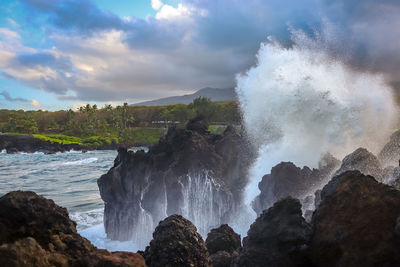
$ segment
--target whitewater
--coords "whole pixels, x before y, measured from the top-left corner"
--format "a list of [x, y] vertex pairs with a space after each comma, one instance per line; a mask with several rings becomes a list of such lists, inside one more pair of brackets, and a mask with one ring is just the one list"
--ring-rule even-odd
[[[332, 44], [335, 36], [328, 29], [324, 32], [316, 34], [312, 37], [301, 31], [292, 30], [292, 44], [288, 46], [283, 45], [271, 38], [262, 44], [258, 52], [256, 64], [246, 72], [238, 75], [236, 90], [243, 115], [243, 123], [252, 142], [258, 149], [258, 157], [250, 172], [250, 182], [246, 191], [246, 202], [249, 206], [251, 202], [259, 193], [258, 184], [264, 175], [270, 172], [272, 167], [283, 161], [290, 161], [299, 166], [317, 167], [322, 156], [328, 152], [341, 159], [359, 147], [363, 147], [374, 153], [378, 152], [396, 128], [398, 121], [398, 109], [394, 100], [392, 88], [388, 86], [383, 75], [359, 70], [348, 64], [346, 58], [335, 53]], [[316, 188], [310, 188], [311, 195]]]

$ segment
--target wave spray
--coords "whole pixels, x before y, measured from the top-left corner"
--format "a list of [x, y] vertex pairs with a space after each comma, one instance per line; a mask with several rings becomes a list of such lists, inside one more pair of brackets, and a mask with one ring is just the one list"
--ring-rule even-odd
[[394, 130], [397, 112], [391, 89], [386, 85], [382, 75], [359, 71], [346, 65], [343, 59], [329, 52], [322, 38], [312, 38], [300, 31], [292, 32], [293, 45], [285, 47], [272, 40], [262, 44], [257, 56], [257, 64], [244, 74], [238, 75], [236, 89], [244, 119], [244, 124], [251, 140], [259, 148], [258, 157], [251, 171], [251, 180], [246, 191], [246, 203], [249, 204], [259, 192], [257, 185], [263, 175], [270, 172], [271, 168], [282, 161], [291, 161], [300, 166], [316, 167], [321, 156], [328, 152], [341, 159], [346, 154], [361, 146], [375, 152], [380, 149], [382, 144]]

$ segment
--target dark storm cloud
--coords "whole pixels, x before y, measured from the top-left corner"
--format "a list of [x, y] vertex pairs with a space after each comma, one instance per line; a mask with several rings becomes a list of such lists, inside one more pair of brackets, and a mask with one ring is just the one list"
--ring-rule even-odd
[[[53, 69], [57, 73], [56, 77], [40, 79], [32, 84], [45, 90], [55, 92], [65, 98], [72, 98], [65, 95], [68, 89], [76, 92], [74, 98], [88, 100], [119, 100], [127, 98], [150, 98], [172, 94], [173, 90], [191, 90], [209, 86], [216, 87], [233, 87], [235, 74], [244, 71], [255, 63], [255, 55], [261, 43], [271, 36], [289, 47], [291, 43], [289, 27], [302, 30], [308, 34], [313, 35], [324, 31], [327, 23], [334, 31], [334, 35], [326, 39], [326, 47], [335, 55], [343, 58], [354, 67], [375, 72], [383, 72], [391, 83], [400, 84], [400, 2], [392, 0], [305, 0], [299, 1], [279, 0], [250, 0], [246, 1], [232, 0], [186, 0], [183, 4], [187, 9], [189, 14], [185, 18], [157, 19], [153, 17], [144, 19], [136, 18], [125, 20], [110, 12], [100, 9], [90, 0], [68, 0], [64, 1], [42, 0], [23, 0], [29, 5], [46, 14], [53, 30], [64, 36], [58, 40], [57, 47], [63, 51], [95, 57], [109, 57], [109, 63], [117, 60], [108, 54], [103, 56], [100, 50], [69, 41], [71, 32], [82, 37], [81, 42], [102, 32], [117, 30], [124, 33], [120, 40], [132, 50], [118, 60], [125, 61], [132, 54], [148, 56], [148, 61], [132, 60], [125, 64], [115, 64], [96, 77], [100, 85], [92, 85], [86, 82], [84, 86], [77, 83], [78, 79], [90, 74], [75, 70], [67, 58], [55, 58], [48, 54], [18, 56], [17, 64], [28, 67], [45, 66]], [[65, 76], [65, 72], [71, 73], [71, 77]]]
[[66, 0], [62, 1], [46, 0], [22, 0], [29, 5], [48, 14], [49, 16], [49, 21], [57, 28], [65, 30], [73, 30], [84, 33], [100, 30], [117, 29], [123, 29], [125, 26], [125, 22], [118, 16], [108, 11], [99, 9], [91, 0]]

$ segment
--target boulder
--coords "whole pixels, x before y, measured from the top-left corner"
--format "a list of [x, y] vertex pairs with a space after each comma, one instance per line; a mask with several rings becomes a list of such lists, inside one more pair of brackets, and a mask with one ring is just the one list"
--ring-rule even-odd
[[236, 234], [233, 229], [226, 224], [224, 224], [217, 228], [213, 229], [208, 233], [206, 241], [206, 245], [208, 250], [213, 267], [229, 267], [231, 264], [233, 258], [237, 256], [241, 248], [241, 240], [240, 235]]
[[250, 266], [254, 267], [263, 266], [311, 266], [306, 253], [307, 243], [311, 235], [311, 226], [306, 222], [302, 216], [301, 205], [298, 200], [289, 197], [275, 203], [272, 207], [262, 213], [250, 227], [248, 232], [248, 236], [243, 239], [243, 248], [239, 255], [234, 261], [233, 266]]
[[69, 219], [67, 210], [58, 206], [51, 200], [46, 199], [32, 192], [15, 191], [0, 197], [0, 266], [145, 266], [144, 260], [139, 254], [126, 252], [111, 253], [105, 250], [100, 250], [95, 247], [87, 240], [79, 235], [77, 232], [75, 223]]
[[309, 250], [310, 257], [316, 266], [400, 266], [400, 237], [396, 233], [396, 223], [400, 213], [400, 192], [389, 186], [379, 183], [371, 176], [367, 176], [358, 171], [347, 171], [335, 177], [321, 190], [321, 201], [314, 213], [312, 218], [313, 234], [310, 241]]
[[378, 158], [380, 162], [383, 167], [392, 166], [397, 166], [399, 165], [400, 155], [400, 131], [396, 131], [396, 132], [392, 134], [389, 141], [378, 154]]
[[153, 234], [153, 239], [145, 250], [144, 255], [146, 262], [149, 267], [184, 267], [188, 266], [205, 267], [210, 267], [211, 265], [208, 252], [205, 243], [202, 238], [197, 232], [196, 227], [189, 221], [179, 215], [171, 215], [159, 223]]
[[350, 170], [357, 170], [366, 175], [370, 175], [374, 177], [379, 181], [383, 182], [384, 176], [383, 170], [377, 157], [366, 149], [364, 148], [359, 148], [353, 152], [345, 157], [342, 161], [342, 163], [339, 169], [334, 175], [337, 175]]
[[291, 162], [282, 162], [271, 169], [271, 173], [264, 176], [258, 186], [261, 192], [255, 199], [252, 204], [253, 209], [259, 214], [265, 209], [269, 208], [276, 201], [289, 196], [300, 199], [304, 199], [307, 202], [312, 202], [312, 199], [307, 198], [313, 191], [322, 186], [327, 179], [339, 165], [339, 161], [329, 154], [325, 154], [319, 162], [319, 169], [311, 169], [307, 166], [300, 168]]
[[117, 157], [112, 168], [98, 180], [98, 184], [101, 196], [105, 203], [105, 230], [109, 238], [119, 240], [132, 240], [140, 246], [145, 247], [151, 239], [151, 233], [159, 221], [172, 214], [179, 214], [192, 221], [200, 233], [204, 236], [213, 228], [230, 221], [241, 203], [244, 189], [247, 182], [247, 171], [251, 158], [248, 152], [247, 145], [241, 135], [235, 131], [232, 127], [228, 127], [222, 135], [214, 135], [209, 132], [207, 122], [199, 117], [188, 122], [184, 128], [171, 127], [165, 136], [146, 153], [142, 151], [134, 152], [119, 148]]

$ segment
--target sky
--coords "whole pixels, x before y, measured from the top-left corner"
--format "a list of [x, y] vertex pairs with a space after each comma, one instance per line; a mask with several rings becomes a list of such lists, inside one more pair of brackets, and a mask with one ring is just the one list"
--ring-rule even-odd
[[227, 88], [234, 87], [236, 75], [247, 70], [257, 62], [256, 54], [261, 44], [272, 38], [288, 48], [292, 42], [290, 32], [294, 30], [301, 31], [310, 36], [322, 39], [332, 55], [340, 57], [350, 66], [366, 71], [382, 73], [387, 81], [397, 90], [400, 85], [400, 2], [396, 0], [232, 0], [20, 0], [0, 0], [0, 109], [42, 109], [53, 110], [75, 108], [86, 103], [109, 104], [132, 103], [174, 95], [190, 93], [205, 87]]

